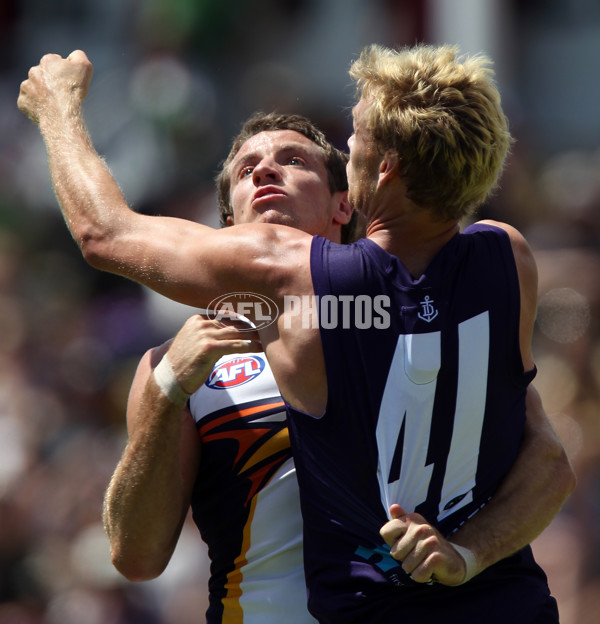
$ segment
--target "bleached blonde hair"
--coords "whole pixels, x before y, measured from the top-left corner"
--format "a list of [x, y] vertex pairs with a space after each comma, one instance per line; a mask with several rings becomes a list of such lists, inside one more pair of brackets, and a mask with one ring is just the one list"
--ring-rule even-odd
[[365, 48], [349, 70], [357, 85], [357, 94], [371, 104], [366, 111], [366, 127], [381, 153], [390, 149], [396, 151], [400, 159], [401, 172], [407, 185], [407, 196], [417, 204], [435, 210], [441, 220], [459, 220], [473, 213], [497, 186], [512, 141], [489, 59], [482, 55], [459, 58], [457, 47], [448, 45], [434, 46], [422, 44], [397, 50], [375, 45]]

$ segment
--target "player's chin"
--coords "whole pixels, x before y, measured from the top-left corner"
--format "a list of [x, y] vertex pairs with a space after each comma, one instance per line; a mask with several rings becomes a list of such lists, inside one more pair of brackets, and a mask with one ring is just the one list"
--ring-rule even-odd
[[257, 222], [279, 225], [295, 226], [295, 219], [290, 215], [283, 211], [274, 208], [262, 212], [258, 217]]

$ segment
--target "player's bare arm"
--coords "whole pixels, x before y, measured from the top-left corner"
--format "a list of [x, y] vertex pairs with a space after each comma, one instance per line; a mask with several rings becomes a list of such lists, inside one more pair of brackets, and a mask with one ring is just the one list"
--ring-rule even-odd
[[114, 566], [131, 581], [148, 580], [161, 574], [170, 559], [178, 539], [188, 509], [192, 475], [196, 472], [200, 449], [195, 445], [194, 424], [189, 411], [170, 402], [154, 382], [152, 372], [158, 358], [155, 351], [148, 351], [140, 361], [130, 392], [128, 404], [128, 443], [113, 475], [105, 496], [103, 514], [104, 525], [110, 542], [111, 556]]
[[[125, 276], [147, 285], [162, 294], [190, 305], [202, 307], [223, 292], [254, 289], [264, 283], [267, 273], [275, 283], [277, 271], [282, 269], [281, 281], [286, 279], [285, 268], [296, 263], [281, 251], [297, 249], [288, 241], [310, 236], [291, 228], [255, 225], [238, 226], [219, 231], [185, 220], [141, 215], [131, 210], [109, 170], [92, 145], [83, 117], [82, 105], [91, 83], [92, 66], [83, 51], [75, 51], [65, 59], [57, 55], [45, 55], [22, 84], [18, 102], [19, 109], [39, 125], [46, 145], [52, 182], [64, 217], [87, 262], [96, 268]], [[235, 270], [243, 265], [242, 276]], [[275, 298], [277, 293], [265, 292]]]
[[522, 447], [514, 464], [490, 502], [452, 537], [452, 541], [470, 548], [476, 555], [479, 569], [483, 570], [500, 559], [516, 552], [531, 542], [549, 525], [575, 487], [576, 478], [567, 455], [552, 425], [545, 414], [539, 394], [531, 385], [528, 390], [526, 404], [527, 418]]
[[[271, 297], [283, 311], [283, 292], [312, 296], [313, 291], [308, 266], [312, 236], [291, 227], [257, 223], [216, 230], [187, 220], [141, 215], [130, 209], [110, 171], [94, 149], [84, 123], [82, 105], [91, 80], [91, 64], [83, 52], [75, 51], [66, 60], [56, 55], [46, 55], [22, 85], [18, 103], [20, 109], [39, 125], [47, 148], [50, 172], [59, 204], [69, 228], [88, 263], [96, 268], [133, 279], [174, 300], [197, 307], [205, 307], [218, 296], [232, 292], [255, 292]], [[261, 340], [269, 358], [277, 363], [277, 382], [284, 396], [299, 409], [319, 415], [325, 407], [326, 394], [320, 345], [316, 340], [305, 342], [292, 360], [289, 349], [297, 347], [302, 338], [293, 326], [290, 331], [279, 321], [261, 334]], [[304, 370], [304, 379], [296, 373]]]
[[158, 363], [167, 357], [174, 375], [174, 382], [179, 385], [184, 395], [194, 393], [206, 379], [218, 358], [228, 353], [254, 352], [261, 349], [257, 334], [238, 321], [224, 319], [219, 325], [199, 315], [192, 315], [173, 340], [147, 352], [140, 361], [131, 389], [127, 408], [128, 443], [105, 495], [103, 520], [110, 542], [113, 562], [119, 571], [132, 581], [147, 580], [160, 575], [170, 560], [187, 513], [200, 458], [200, 451], [195, 424], [187, 406], [172, 403], [157, 384], [153, 373]]

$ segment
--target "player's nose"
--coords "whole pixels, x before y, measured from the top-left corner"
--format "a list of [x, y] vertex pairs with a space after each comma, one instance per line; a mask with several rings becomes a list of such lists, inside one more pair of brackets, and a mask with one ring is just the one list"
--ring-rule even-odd
[[279, 181], [281, 178], [280, 168], [274, 160], [265, 158], [255, 165], [253, 172], [253, 180], [255, 185], [261, 185]]

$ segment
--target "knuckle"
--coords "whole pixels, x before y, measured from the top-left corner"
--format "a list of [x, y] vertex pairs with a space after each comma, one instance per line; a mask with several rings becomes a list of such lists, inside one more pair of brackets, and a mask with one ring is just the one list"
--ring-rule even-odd
[[201, 328], [208, 327], [212, 326], [212, 322], [206, 319], [200, 315], [196, 314], [189, 318], [186, 324], [188, 324], [194, 328]]
[[437, 535], [434, 533], [429, 532], [428, 534], [424, 535], [424, 537], [423, 541], [427, 547], [433, 549], [438, 547], [439, 541]]
[[442, 554], [438, 551], [433, 551], [429, 556], [427, 560], [429, 567], [433, 568], [440, 565], [443, 561], [444, 558]]
[[206, 352], [212, 352], [221, 348], [222, 348], [219, 340], [216, 338], [206, 336], [203, 339], [202, 343]]
[[420, 524], [416, 526], [415, 531], [416, 536], [421, 540], [429, 539], [432, 535], [432, 529], [429, 525], [425, 524]]

